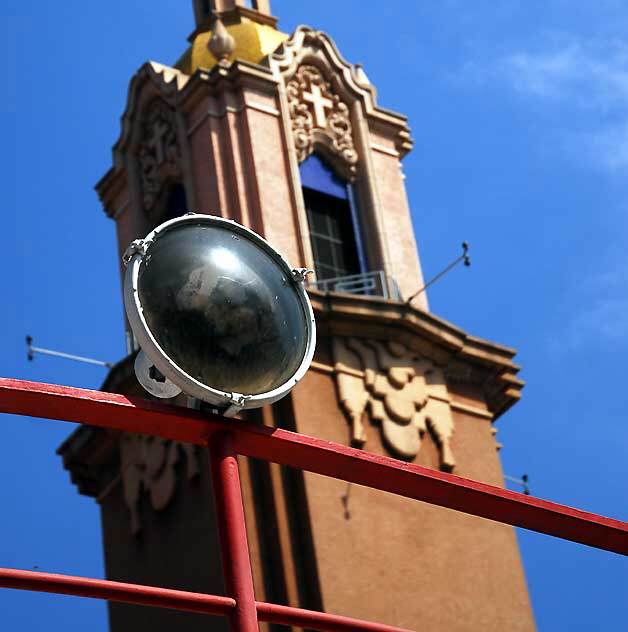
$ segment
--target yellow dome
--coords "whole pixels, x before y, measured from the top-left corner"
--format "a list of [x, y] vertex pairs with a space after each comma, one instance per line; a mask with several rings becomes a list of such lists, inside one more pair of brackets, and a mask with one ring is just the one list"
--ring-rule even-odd
[[[241, 22], [225, 27], [235, 41], [235, 48], [228, 60], [232, 61], [238, 59], [256, 63], [272, 52], [290, 36], [266, 25], [243, 18]], [[218, 62], [209, 50], [208, 43], [212, 34], [211, 30], [197, 34], [192, 44], [174, 66], [187, 74], [192, 74], [199, 68], [211, 68]]]

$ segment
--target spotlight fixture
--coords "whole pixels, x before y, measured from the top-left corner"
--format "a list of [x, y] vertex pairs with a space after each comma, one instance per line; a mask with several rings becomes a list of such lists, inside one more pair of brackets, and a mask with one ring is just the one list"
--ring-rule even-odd
[[135, 373], [145, 390], [158, 397], [171, 398], [182, 392], [212, 404], [226, 416], [234, 415], [240, 410], [258, 407], [275, 402], [290, 392], [309, 368], [315, 348], [315, 324], [312, 307], [304, 287], [307, 269], [290, 267], [283, 257], [259, 235], [233, 221], [210, 215], [190, 213], [160, 225], [143, 239], [132, 242], [122, 257], [127, 268], [124, 285], [124, 301], [131, 328], [141, 348], [135, 363]]

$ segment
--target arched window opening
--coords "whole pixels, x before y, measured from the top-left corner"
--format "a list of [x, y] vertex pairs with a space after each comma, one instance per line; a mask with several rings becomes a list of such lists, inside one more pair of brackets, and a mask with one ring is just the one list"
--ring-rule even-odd
[[162, 222], [181, 216], [188, 212], [188, 207], [186, 193], [183, 184], [179, 182], [175, 182], [168, 187], [165, 199], [163, 214], [161, 214]]
[[318, 281], [342, 278], [366, 273], [366, 261], [362, 243], [358, 216], [354, 198], [352, 184], [337, 176], [331, 168], [317, 154], [311, 154], [300, 166], [301, 182], [314, 260], [314, 266]]

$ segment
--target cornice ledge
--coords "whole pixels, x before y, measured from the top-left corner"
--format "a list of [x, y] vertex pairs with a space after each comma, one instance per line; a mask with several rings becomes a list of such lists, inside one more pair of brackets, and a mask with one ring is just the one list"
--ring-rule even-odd
[[501, 359], [504, 367], [514, 370], [516, 372], [520, 370], [520, 366], [512, 362], [512, 358], [516, 355], [516, 350], [512, 348], [466, 334], [465, 335], [465, 343], [461, 351], [462, 354], [481, 360], [485, 360], [493, 363]]
[[144, 63], [130, 81], [128, 90], [127, 103], [121, 119], [121, 133], [113, 148], [114, 164], [118, 163], [120, 153], [129, 145], [132, 132], [132, 124], [137, 112], [141, 109], [141, 104], [147, 100], [158, 96], [172, 102], [177, 94], [185, 87], [189, 80], [189, 76], [177, 69], [154, 61], [149, 61]]
[[80, 494], [96, 498], [115, 476], [117, 452], [117, 441], [118, 433], [107, 429], [83, 424], [76, 429], [58, 448], [56, 454], [62, 457], [64, 469], [69, 470], [71, 482], [76, 485]]
[[[128, 395], [131, 390], [137, 390], [137, 380], [135, 376], [134, 364], [137, 353], [136, 351], [118, 361], [109, 371], [105, 379], [100, 387], [101, 391]], [[143, 397], [147, 397], [143, 390], [139, 389]]]
[[[62, 457], [64, 468], [69, 471], [71, 480], [77, 487], [80, 494], [98, 499], [101, 494], [111, 483], [119, 471], [119, 457], [118, 442], [119, 432], [82, 424], [71, 433], [55, 452]], [[146, 397], [138, 383], [134, 371], [135, 352], [122, 359], [112, 367], [100, 388], [101, 391]]]
[[399, 154], [400, 158], [403, 158], [413, 149], [414, 141], [410, 134], [410, 129], [407, 122], [407, 117], [388, 110], [378, 108], [370, 113], [367, 109], [367, 120], [369, 124], [369, 128], [374, 132], [387, 136], [393, 140], [396, 150]]
[[340, 85], [344, 90], [348, 90], [355, 99], [362, 99], [371, 108], [375, 107], [376, 93], [373, 84], [361, 82], [358, 77], [358, 69], [355, 65], [348, 62], [341, 54], [332, 38], [324, 32], [305, 25], [299, 25], [288, 40], [284, 41], [275, 51], [264, 58], [261, 63], [269, 67], [276, 76], [292, 77], [300, 64], [304, 62], [310, 64], [326, 66], [332, 71], [327, 79]]
[[105, 208], [106, 214], [111, 218], [116, 211], [111, 206], [113, 198], [126, 183], [126, 176], [124, 172], [124, 160], [122, 154], [129, 144], [132, 132], [133, 121], [142, 101], [152, 97], [161, 96], [171, 100], [183, 89], [190, 79], [188, 75], [177, 69], [154, 61], [147, 61], [140, 67], [129, 83], [126, 105], [121, 118], [120, 133], [112, 148], [113, 160], [113, 165], [96, 184], [95, 188]]
[[210, 85], [215, 88], [226, 83], [236, 87], [249, 86], [268, 89], [269, 84], [274, 91], [279, 82], [267, 66], [243, 60], [236, 60], [230, 63], [218, 63], [210, 69], [204, 68], [197, 69], [180, 95], [180, 100], [185, 101], [190, 93], [195, 90], [201, 85]]
[[308, 289], [315, 313], [326, 321], [335, 317], [360, 321], [371, 323], [376, 322], [387, 326], [398, 325], [406, 329], [410, 329], [439, 344], [447, 350], [450, 355], [463, 349], [466, 336], [464, 331], [430, 313], [418, 309], [401, 302], [382, 298], [320, 291], [313, 289]]
[[434, 359], [446, 368], [453, 380], [470, 381], [483, 388], [490, 412], [497, 418], [519, 399], [524, 382], [515, 376], [521, 368], [513, 362], [516, 351], [512, 348], [491, 342], [468, 334], [463, 330], [433, 314], [401, 302], [381, 298], [324, 292], [308, 289], [316, 317], [324, 332], [346, 335], [347, 330], [359, 335], [361, 329], [375, 337], [381, 334], [389, 338], [391, 327], [399, 329], [401, 339], [408, 335], [425, 340], [435, 347]]
[[[210, 69], [200, 68], [196, 70], [184, 88], [177, 96], [177, 104], [185, 111], [189, 112], [204, 98], [209, 94], [214, 97], [218, 97], [228, 91], [235, 91], [244, 88], [248, 88], [265, 95], [272, 96], [276, 95], [278, 90], [278, 81], [266, 67], [250, 62], [242, 60], [237, 60], [228, 64], [217, 64]], [[190, 125], [196, 125], [198, 120]]]
[[103, 205], [104, 211], [109, 218], [113, 218], [117, 210], [112, 206], [115, 198], [121, 190], [127, 187], [127, 175], [125, 170], [112, 166], [97, 183], [94, 188], [98, 195]]

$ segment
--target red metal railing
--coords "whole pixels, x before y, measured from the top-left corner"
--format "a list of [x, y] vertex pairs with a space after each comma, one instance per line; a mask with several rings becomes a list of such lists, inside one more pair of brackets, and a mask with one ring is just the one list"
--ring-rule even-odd
[[375, 632], [399, 632], [399, 628], [328, 614], [255, 601], [236, 454], [250, 456], [363, 485], [622, 554], [628, 555], [628, 524], [615, 520], [489, 485], [280, 429], [265, 427], [190, 410], [104, 392], [0, 378], [0, 412], [76, 422], [156, 436], [203, 445], [209, 449], [226, 586], [229, 597], [224, 597], [102, 580], [0, 568], [0, 587], [5, 587], [90, 597], [228, 616], [234, 631], [257, 632], [259, 620], [320, 630], [369, 630]]

